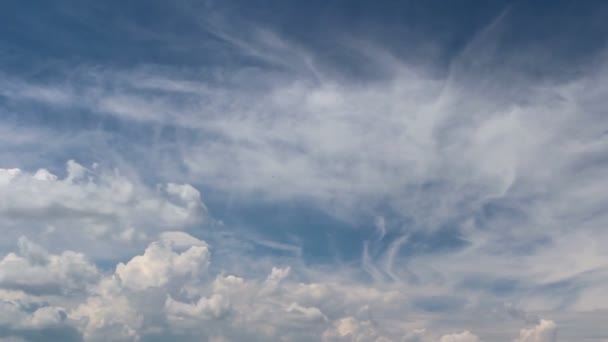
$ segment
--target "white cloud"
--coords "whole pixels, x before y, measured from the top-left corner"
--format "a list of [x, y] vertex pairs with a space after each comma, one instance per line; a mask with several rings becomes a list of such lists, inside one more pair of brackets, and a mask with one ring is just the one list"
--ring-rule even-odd
[[516, 342], [557, 342], [557, 326], [554, 321], [548, 320], [541, 320], [537, 325], [531, 328], [521, 330], [520, 335]]
[[359, 321], [352, 317], [348, 317], [346, 318], [340, 319], [334, 322], [331, 328], [327, 330], [323, 333], [323, 341], [350, 341], [354, 342], [373, 341], [377, 342], [386, 341], [390, 341], [390, 339], [379, 335], [373, 323], [369, 321]]
[[205, 320], [216, 319], [220, 319], [229, 314], [231, 307], [230, 302], [225, 297], [220, 294], [214, 294], [208, 298], [200, 298], [195, 304], [189, 304], [176, 301], [170, 297], [167, 300], [165, 306], [169, 319], [177, 321], [189, 317], [198, 317]]
[[[159, 185], [157, 189], [150, 189], [140, 183], [138, 179], [121, 175], [118, 171], [101, 170], [97, 167], [89, 169], [71, 160], [67, 164], [67, 175], [62, 179], [45, 169], [40, 169], [33, 174], [17, 169], [0, 169], [0, 212], [2, 216], [0, 222], [4, 227], [8, 238], [32, 233], [47, 232], [39, 235], [41, 239], [54, 242], [57, 247], [77, 248], [82, 246], [81, 242], [86, 240], [89, 245], [96, 241], [95, 248], [102, 254], [103, 241], [120, 244], [130, 243], [140, 240], [147, 240], [149, 235], [153, 236], [159, 231], [167, 229], [184, 229], [190, 226], [202, 223], [206, 215], [206, 208], [201, 200], [199, 192], [190, 185], [170, 183]], [[91, 254], [95, 254], [95, 250], [87, 250]]]
[[319, 308], [315, 307], [308, 307], [302, 306], [294, 301], [286, 308], [286, 312], [292, 315], [296, 320], [313, 321], [326, 321], [327, 317], [323, 314]]
[[38, 328], [46, 326], [50, 326], [58, 324], [65, 319], [65, 313], [61, 309], [47, 306], [37, 309], [32, 313], [28, 313], [21, 303], [10, 301], [0, 301], [0, 324], [11, 326], [15, 328]]
[[[139, 255], [124, 263], [119, 263], [112, 274], [100, 272], [80, 254], [67, 251], [55, 256], [25, 239], [20, 240], [20, 254], [8, 254], [2, 263], [3, 281], [9, 281], [11, 292], [0, 292], [4, 305], [0, 311], [0, 319], [14, 331], [28, 329], [41, 329], [50, 325], [71, 327], [78, 330], [86, 341], [119, 340], [145, 340], [147, 336], [175, 336], [183, 334], [235, 340], [265, 341], [269, 339], [310, 340], [333, 335], [327, 329], [338, 326], [346, 314], [358, 312], [370, 305], [382, 311], [391, 300], [390, 306], [398, 307], [403, 304], [394, 293], [360, 286], [335, 283], [299, 283], [288, 280], [289, 268], [273, 268], [266, 279], [245, 279], [234, 275], [208, 274], [209, 251], [206, 243], [183, 232], [164, 232]], [[370, 330], [375, 325], [364, 319], [355, 332], [361, 341], [367, 336], [377, 335], [377, 341], [383, 341], [380, 334]], [[25, 307], [46, 303], [29, 314]], [[5, 270], [7, 264], [17, 267], [21, 272]], [[49, 287], [61, 288], [61, 292], [48, 291]], [[34, 285], [39, 291], [29, 291]], [[399, 327], [403, 336], [407, 333]], [[11, 260], [20, 260], [12, 265]]]
[[[151, 287], [162, 287], [166, 286], [168, 282], [186, 276], [197, 278], [207, 268], [209, 261], [209, 252], [205, 243], [183, 233], [174, 232], [170, 235], [166, 234], [162, 235], [160, 242], [155, 242], [148, 246], [143, 255], [135, 257], [125, 264], [119, 263], [116, 268], [116, 274], [120, 279], [122, 284], [130, 289], [141, 290]], [[194, 243], [181, 253], [174, 251], [174, 247], [182, 247], [188, 239]], [[177, 234], [178, 239], [170, 239], [171, 235], [176, 236]], [[182, 235], [186, 235], [185, 239]]]
[[481, 340], [475, 335], [468, 331], [462, 331], [464, 332], [445, 335], [444, 335], [440, 338], [440, 342], [480, 342]]
[[21, 173], [21, 170], [20, 170], [16, 168], [11, 168], [13, 169], [0, 169], [0, 185], [4, 185], [7, 184], [13, 179]]
[[136, 341], [140, 339], [139, 331], [143, 325], [143, 318], [141, 313], [133, 306], [128, 297], [119, 286], [115, 278], [109, 278], [102, 281], [88, 298], [82, 303], [69, 312], [69, 317], [76, 322], [75, 324], [80, 330], [83, 336], [86, 341], [104, 341], [109, 339], [121, 341]]
[[19, 240], [19, 253], [9, 253], [0, 260], [0, 287], [19, 289], [29, 292], [43, 294], [68, 294], [73, 291], [86, 291], [87, 287], [95, 283], [100, 275], [96, 267], [83, 254], [67, 251], [59, 255], [50, 255], [46, 250], [22, 236]]
[[45, 300], [41, 301], [27, 295], [11, 295], [3, 291], [0, 296], [0, 332], [1, 336], [0, 341], [14, 342], [21, 341], [30, 341], [38, 336], [55, 336], [66, 341], [72, 341], [78, 334], [70, 324], [74, 323], [69, 320], [66, 308], [49, 303]]
[[[435, 337], [430, 316], [420, 321], [417, 314], [408, 303], [408, 297], [395, 290], [400, 287], [363, 286], [348, 278], [337, 278], [333, 281], [324, 273], [320, 281], [295, 281], [289, 278], [290, 268], [272, 268], [265, 279], [249, 279], [209, 271], [210, 255], [207, 243], [183, 232], [162, 232], [143, 252], [125, 263], [119, 263], [111, 274], [98, 271], [82, 254], [66, 251], [55, 255], [24, 238], [19, 241], [20, 252], [7, 254], [0, 263], [1, 287], [8, 288], [0, 291], [0, 327], [0, 331], [15, 337], [28, 336], [26, 332], [59, 329], [67, 333], [71, 329], [81, 335], [85, 341], [131, 341], [189, 336], [227, 341], [308, 340], [339, 341], [403, 341], [480, 342], [480, 338], [468, 331]], [[521, 330], [518, 342], [556, 342], [556, 324], [542, 319], [536, 327]]]

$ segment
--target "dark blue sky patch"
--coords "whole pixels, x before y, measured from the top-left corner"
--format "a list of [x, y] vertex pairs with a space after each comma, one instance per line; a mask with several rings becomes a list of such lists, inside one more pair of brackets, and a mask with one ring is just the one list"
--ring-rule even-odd
[[[68, 66], [78, 64], [130, 67], [147, 64], [169, 65], [187, 67], [263, 67], [266, 62], [245, 54], [215, 30], [225, 25], [227, 34], [255, 32], [254, 28], [266, 28], [312, 52], [316, 62], [330, 72], [338, 71], [344, 76], [355, 79], [391, 76], [386, 70], [347, 41], [369, 42], [392, 53], [399, 59], [445, 72], [450, 64], [480, 32], [500, 17], [497, 32], [489, 32], [492, 49], [490, 63], [496, 72], [496, 66], [515, 63], [531, 75], [561, 77], [578, 72], [578, 66], [606, 44], [608, 10], [598, 0], [581, 3], [570, 1], [551, 2], [552, 6], [545, 6], [546, 2], [500, 1], [496, 2], [462, 1], [456, 3], [403, 1], [370, 2], [366, 1], [317, 1], [303, 2], [265, 1], [205, 2], [181, 2], [168, 6], [161, 1], [138, 2], [103, 2], [65, 0], [56, 2], [23, 5], [20, 1], [4, 1], [0, 18], [3, 22], [0, 39], [4, 52], [0, 57], [0, 61], [14, 73], [33, 76], [54, 73], [59, 65]], [[516, 54], [523, 50], [528, 52], [522, 61]], [[567, 69], [561, 67], [567, 64], [573, 66]]]
[[[223, 221], [226, 227], [239, 231], [256, 238], [301, 247], [304, 260], [311, 263], [352, 262], [359, 259], [362, 248], [362, 242], [368, 235], [373, 228], [373, 218], [369, 220], [369, 226], [356, 226], [340, 220], [319, 208], [304, 201], [286, 201], [281, 202], [260, 200], [256, 202], [237, 198], [226, 198], [226, 194], [221, 194], [210, 192], [205, 192], [205, 202], [214, 218]], [[271, 248], [260, 245], [260, 250], [273, 250]]]

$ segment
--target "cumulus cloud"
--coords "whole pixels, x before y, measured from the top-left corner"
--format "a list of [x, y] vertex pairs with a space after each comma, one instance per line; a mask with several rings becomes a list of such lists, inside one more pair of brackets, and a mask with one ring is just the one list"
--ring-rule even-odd
[[518, 342], [557, 342], [557, 327], [556, 323], [550, 320], [545, 320], [543, 319], [535, 326], [531, 328], [521, 330], [519, 338], [514, 341]]
[[348, 317], [346, 318], [340, 319], [334, 322], [332, 327], [323, 333], [323, 341], [351, 341], [355, 342], [372, 341], [378, 342], [391, 340], [387, 338], [379, 335], [379, 334], [373, 323], [369, 321], [359, 321], [352, 317]]
[[111, 277], [101, 281], [88, 297], [84, 301], [69, 312], [70, 318], [74, 320], [75, 324], [82, 333], [85, 340], [90, 341], [100, 341], [107, 340], [108, 338], [121, 341], [136, 341], [140, 339], [139, 331], [143, 325], [143, 316], [131, 302], [129, 297], [124, 292], [118, 281], [115, 278]]
[[[70, 318], [80, 323], [85, 338], [95, 340], [111, 334], [123, 339], [142, 339], [148, 334], [171, 335], [186, 331], [211, 338], [222, 336], [231, 340], [240, 340], [248, 336], [249, 340], [262, 340], [279, 338], [313, 336], [319, 333], [328, 319], [302, 292], [296, 293], [288, 287], [305, 285], [283, 284], [282, 280], [287, 276], [289, 270], [276, 268], [272, 270], [266, 280], [248, 280], [232, 275], [208, 275], [209, 251], [206, 243], [182, 232], [167, 232], [159, 235], [159, 240], [151, 243], [142, 255], [136, 256], [126, 263], [119, 263], [114, 273], [105, 277], [90, 291], [90, 295], [70, 313]], [[169, 330], [155, 331], [144, 322], [157, 319], [168, 324]], [[297, 327], [307, 327], [313, 331], [301, 330]]]
[[[18, 290], [6, 290], [2, 289], [0, 292], [0, 335], [7, 341], [26, 341], [39, 340], [47, 338], [54, 338], [65, 341], [81, 341], [79, 333], [68, 316], [69, 305], [69, 296], [75, 293], [65, 294], [54, 298], [60, 298], [60, 301], [53, 301], [52, 297], [27, 294]], [[68, 307], [63, 307], [65, 303]]]
[[468, 331], [462, 331], [464, 332], [445, 335], [444, 335], [440, 338], [440, 342], [480, 342], [481, 340], [475, 335]]
[[[234, 275], [212, 272], [209, 267], [211, 260], [208, 243], [182, 232], [162, 232], [141, 254], [124, 263], [118, 263], [112, 273], [98, 270], [80, 254], [67, 251], [54, 255], [25, 239], [19, 240], [20, 252], [8, 254], [0, 264], [2, 279], [0, 294], [0, 333], [29, 340], [34, 332], [42, 333], [49, 329], [84, 341], [130, 341], [197, 337], [204, 340], [249, 341], [283, 340], [298, 341], [320, 340], [327, 341], [406, 341], [477, 342], [482, 340], [469, 331], [436, 337], [428, 323], [407, 319], [409, 307], [407, 297], [392, 289], [363, 286], [352, 282], [320, 280], [295, 281], [289, 278], [289, 268], [272, 268], [265, 279], [247, 279]], [[555, 342], [555, 322], [542, 320], [536, 327], [522, 330], [518, 342]], [[22, 273], [5, 269], [13, 260]]]
[[47, 240], [60, 244], [62, 240], [70, 247], [77, 248], [81, 240], [96, 241], [103, 240], [115, 243], [131, 243], [138, 240], [146, 241], [149, 235], [154, 236], [157, 232], [168, 228], [179, 229], [202, 223], [206, 215], [206, 208], [201, 200], [200, 193], [189, 184], [177, 184], [173, 183], [159, 184], [155, 190], [142, 185], [138, 180], [120, 174], [118, 170], [101, 170], [96, 164], [91, 168], [87, 168], [70, 159], [67, 163], [65, 177], [60, 178], [44, 168], [31, 173], [18, 169], [0, 169], [0, 190], [3, 194], [0, 200], [1, 223], [4, 227], [7, 237], [31, 233], [39, 234]]
[[40, 246], [22, 236], [19, 240], [19, 253], [9, 253], [0, 260], [0, 287], [10, 289], [19, 289], [27, 292], [41, 294], [67, 294], [73, 291], [85, 291], [89, 285], [94, 284], [98, 279], [100, 275], [95, 265], [90, 262], [84, 254], [66, 251], [59, 255], [51, 255]]
[[[187, 276], [196, 277], [207, 268], [209, 251], [205, 243], [193, 238], [185, 233], [174, 232], [171, 235], [165, 234], [161, 236], [161, 241], [153, 243], [147, 247], [143, 255], [135, 257], [125, 264], [119, 263], [116, 268], [116, 274], [120, 279], [122, 284], [128, 288], [141, 290], [151, 287], [163, 287], [170, 281], [180, 277]], [[172, 249], [183, 246], [188, 243], [193, 244], [184, 251], [179, 254]]]
[[56, 307], [46, 306], [36, 309], [32, 312], [28, 312], [28, 309], [21, 302], [4, 300], [0, 302], [0, 310], [1, 314], [0, 319], [0, 324], [10, 326], [14, 329], [35, 329], [42, 328], [59, 324], [66, 320], [66, 314], [64, 310]]
[[1, 326], [11, 327], [7, 333], [20, 336], [17, 332], [45, 329], [52, 326], [74, 329], [87, 341], [118, 340], [123, 341], [144, 340], [157, 336], [179, 336], [185, 333], [210, 339], [263, 341], [270, 339], [304, 340], [350, 336], [362, 341], [371, 336], [381, 337], [371, 321], [344, 316], [350, 312], [355, 313], [379, 300], [391, 300], [395, 306], [400, 306], [397, 294], [370, 288], [338, 283], [294, 282], [288, 280], [289, 268], [272, 268], [265, 279], [245, 279], [235, 275], [211, 274], [209, 270], [210, 255], [207, 243], [183, 232], [163, 232], [141, 254], [124, 263], [118, 263], [112, 273], [100, 271], [80, 254], [68, 251], [55, 255], [24, 238], [19, 241], [20, 252], [7, 254], [0, 263], [1, 285], [6, 288], [0, 295], [2, 306], [0, 310]]

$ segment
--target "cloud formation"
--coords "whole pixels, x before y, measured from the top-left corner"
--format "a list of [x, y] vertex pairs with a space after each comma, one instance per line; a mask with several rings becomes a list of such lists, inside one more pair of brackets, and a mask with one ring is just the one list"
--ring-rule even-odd
[[457, 333], [453, 334], [445, 335], [440, 338], [440, 342], [479, 342], [480, 340], [478, 337], [468, 331], [464, 331], [461, 333]]
[[557, 326], [554, 321], [546, 320], [541, 320], [537, 325], [531, 328], [527, 329], [522, 329], [519, 338], [515, 341], [520, 342], [553, 342], [557, 341]]
[[[51, 329], [87, 341], [146, 341], [160, 338], [239, 341], [246, 339], [250, 341], [280, 340], [301, 341], [313, 340], [336, 341], [431, 341], [438, 337], [441, 342], [481, 341], [469, 331], [438, 336], [422, 327], [414, 328], [411, 322], [397, 318], [379, 321], [375, 317], [399, 313], [407, 316], [407, 297], [395, 290], [375, 288], [347, 283], [307, 281], [300, 282], [289, 279], [289, 269], [273, 268], [266, 279], [245, 279], [236, 275], [214, 274], [209, 271], [210, 254], [208, 244], [183, 232], [164, 232], [140, 254], [125, 263], [118, 263], [112, 272], [102, 272], [80, 254], [66, 251], [59, 255], [53, 255], [24, 238], [20, 240], [20, 254], [9, 254], [0, 262], [2, 303], [2, 334], [18, 337]], [[554, 341], [555, 322], [542, 320], [537, 327], [522, 330], [518, 341]], [[10, 266], [19, 268], [21, 273], [7, 271]], [[23, 281], [26, 274], [31, 281]], [[46, 272], [40, 270], [44, 265]]]
[[[320, 9], [314, 2], [277, 8], [239, 4], [174, 4], [82, 5], [61, 0], [26, 13], [9, 6], [0, 19], [23, 30], [0, 32], [0, 287], [0, 337], [18, 341], [161, 341], [487, 341], [550, 342], [562, 341], [595, 341], [608, 338], [601, 322], [608, 312], [607, 213], [608, 185], [606, 174], [608, 84], [604, 30], [608, 12], [599, 5], [537, 7], [521, 3], [482, 5], [450, 11], [408, 2], [383, 6], [337, 1]], [[314, 13], [314, 24], [300, 13]]]
[[0, 211], [2, 224], [8, 237], [15, 238], [29, 231], [39, 233], [45, 240], [63, 244], [56, 247], [77, 248], [82, 241], [104, 241], [108, 243], [129, 244], [137, 240], [146, 241], [148, 236], [168, 227], [183, 229], [203, 222], [206, 215], [206, 206], [202, 203], [199, 191], [188, 184], [178, 184], [172, 183], [158, 184], [155, 189], [148, 188], [135, 179], [122, 175], [116, 170], [104, 170], [95, 163], [90, 169], [70, 159], [67, 163], [65, 176], [61, 179], [46, 169], [40, 169], [32, 173], [15, 168], [9, 169], [0, 169], [0, 188], [3, 195], [0, 199]]

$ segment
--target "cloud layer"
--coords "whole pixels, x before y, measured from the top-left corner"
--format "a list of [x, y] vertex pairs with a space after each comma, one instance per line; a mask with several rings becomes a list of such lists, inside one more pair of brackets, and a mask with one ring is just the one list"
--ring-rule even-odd
[[[206, 243], [183, 232], [164, 232], [140, 254], [125, 263], [117, 264], [114, 271], [102, 272], [82, 254], [68, 251], [55, 256], [24, 237], [20, 239], [19, 252], [6, 255], [0, 263], [3, 334], [27, 338], [29, 334], [47, 334], [49, 330], [68, 339], [92, 341], [128, 341], [166, 339], [194, 340], [253, 341], [281, 340], [300, 341], [320, 340], [327, 341], [434, 341], [481, 341], [478, 337], [467, 331], [440, 336], [409, 320], [398, 317], [407, 317], [408, 297], [395, 289], [383, 289], [349, 283], [306, 281], [295, 281], [289, 277], [290, 269], [273, 268], [265, 279], [245, 279], [235, 275], [209, 272], [210, 252]], [[518, 341], [555, 342], [555, 322], [543, 320], [534, 328], [522, 329]], [[379, 319], [397, 315], [390, 319]]]
[[[539, 13], [537, 7], [519, 4], [484, 6], [422, 21], [425, 12], [442, 12], [413, 4], [381, 9], [334, 3], [317, 12], [315, 4], [266, 16], [264, 7], [149, 3], [142, 18], [138, 6], [84, 6], [60, 1], [39, 12], [2, 19], [28, 23], [22, 31], [0, 36], [0, 103], [0, 329], [0, 341], [162, 341], [515, 341], [520, 342], [599, 341], [606, 338], [603, 321], [608, 313], [607, 213], [608, 87], [603, 33], [608, 11], [558, 8]], [[302, 24], [300, 14], [311, 10], [323, 25]], [[47, 17], [63, 19], [49, 25]]]

